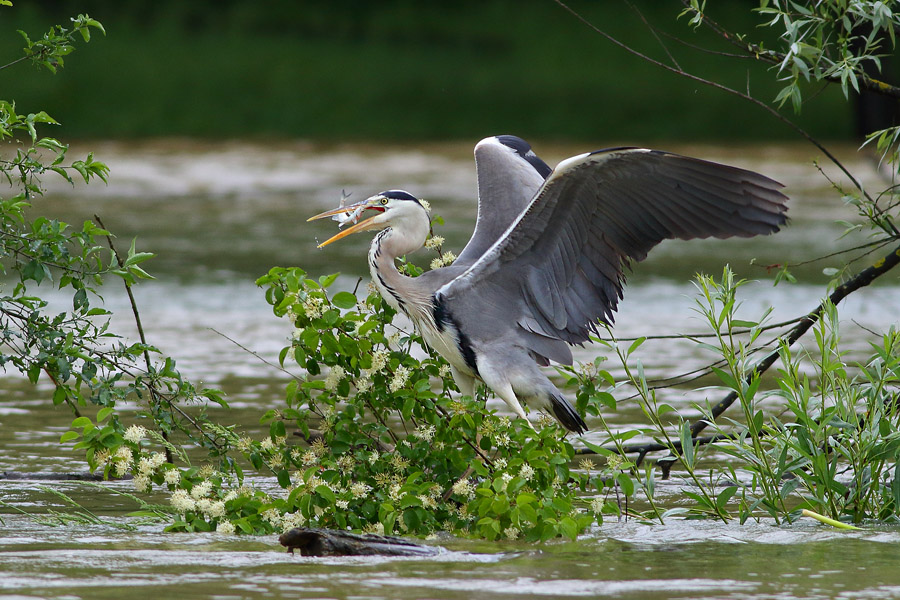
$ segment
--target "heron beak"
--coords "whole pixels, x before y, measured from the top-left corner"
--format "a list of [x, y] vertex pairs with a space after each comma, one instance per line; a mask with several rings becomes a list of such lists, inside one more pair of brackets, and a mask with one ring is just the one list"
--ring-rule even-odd
[[[372, 229], [381, 224], [372, 222], [374, 215], [347, 228], [317, 246], [319, 249], [352, 234]], [[352, 213], [358, 209], [377, 209], [374, 205], [373, 197], [364, 201], [351, 205], [329, 210], [311, 217], [306, 220], [308, 222], [340, 214], [348, 214]], [[383, 213], [383, 210], [378, 211]]]

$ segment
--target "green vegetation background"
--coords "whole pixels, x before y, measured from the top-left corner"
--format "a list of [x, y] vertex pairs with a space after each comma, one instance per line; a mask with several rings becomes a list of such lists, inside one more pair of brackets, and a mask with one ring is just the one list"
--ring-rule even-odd
[[[64, 124], [67, 138], [125, 138], [150, 136], [300, 138], [340, 140], [475, 139], [494, 133], [514, 133], [527, 138], [626, 143], [671, 139], [705, 141], [791, 139], [793, 132], [748, 103], [651, 66], [607, 42], [550, 0], [464, 0], [452, 2], [331, 0], [189, 0], [122, 0], [44, 1], [14, 0], [14, 7], [0, 10], [0, 57], [18, 58], [22, 42], [12, 31], [21, 28], [34, 37], [78, 12], [86, 12], [103, 23], [109, 35], [96, 39], [54, 77], [23, 64], [1, 74], [5, 95], [16, 98], [20, 112], [44, 109]], [[771, 101], [779, 90], [773, 74], [754, 64], [698, 52], [663, 37], [684, 68]], [[614, 36], [664, 61], [665, 52], [637, 13], [621, 0], [573, 1], [571, 5]], [[812, 95], [799, 118], [801, 124], [823, 138], [848, 138], [853, 136], [853, 115], [837, 90]], [[650, 22], [690, 43], [728, 51], [728, 46], [676, 19], [682, 5], [678, 0], [634, 2]], [[742, 31], [761, 34], [751, 0], [709, 2], [712, 16]]]

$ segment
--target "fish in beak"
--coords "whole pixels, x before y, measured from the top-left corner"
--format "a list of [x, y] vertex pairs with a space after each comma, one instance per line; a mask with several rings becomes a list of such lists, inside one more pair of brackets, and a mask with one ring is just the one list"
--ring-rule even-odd
[[[339, 221], [341, 227], [349, 221], [354, 221], [353, 225], [318, 245], [317, 248], [321, 248], [352, 234], [381, 227], [381, 223], [372, 222], [375, 217], [384, 212], [385, 208], [380, 203], [382, 196], [373, 196], [364, 201], [326, 211], [309, 218], [306, 222], [339, 215], [347, 215]], [[377, 211], [376, 215], [362, 221], [356, 222], [363, 211], [367, 209]]]

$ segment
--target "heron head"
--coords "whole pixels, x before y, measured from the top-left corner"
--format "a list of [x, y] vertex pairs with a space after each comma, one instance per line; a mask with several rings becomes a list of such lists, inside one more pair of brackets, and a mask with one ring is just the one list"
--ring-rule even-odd
[[[405, 222], [412, 224], [422, 223], [423, 216], [426, 227], [426, 235], [429, 222], [427, 211], [418, 199], [404, 190], [387, 190], [379, 193], [357, 203], [329, 210], [311, 217], [306, 221], [311, 221], [338, 215], [346, 215], [348, 220], [354, 220], [353, 224], [317, 246], [321, 248], [347, 236], [358, 232], [382, 229], [391, 226], [401, 226]], [[371, 211], [376, 214], [361, 221], [357, 221], [365, 211]]]

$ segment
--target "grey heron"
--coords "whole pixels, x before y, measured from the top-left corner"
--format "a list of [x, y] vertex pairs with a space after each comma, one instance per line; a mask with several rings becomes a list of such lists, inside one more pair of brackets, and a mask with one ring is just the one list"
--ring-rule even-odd
[[786, 221], [786, 196], [779, 191], [782, 184], [755, 172], [667, 152], [642, 148], [620, 147], [585, 153], [561, 161], [554, 170], [534, 154], [527, 142], [513, 135], [485, 138], [474, 147], [479, 195], [475, 232], [454, 263], [411, 278], [399, 273], [394, 259], [422, 248], [430, 231], [430, 215], [417, 198], [402, 190], [384, 191], [355, 204], [333, 209], [311, 217], [309, 221], [342, 214], [376, 213], [321, 243], [320, 248], [354, 233], [378, 229], [367, 256], [373, 281], [386, 302], [410, 318], [427, 344], [449, 362], [454, 379], [463, 394], [472, 396], [480, 379], [520, 417], [527, 419], [520, 400], [530, 407], [548, 411], [568, 430], [582, 434], [587, 424], [539, 367], [555, 362], [572, 365], [571, 345], [585, 343], [601, 321], [610, 325], [625, 283], [625, 268], [632, 262], [644, 259], [650, 249], [665, 239], [747, 237], [776, 232]]

